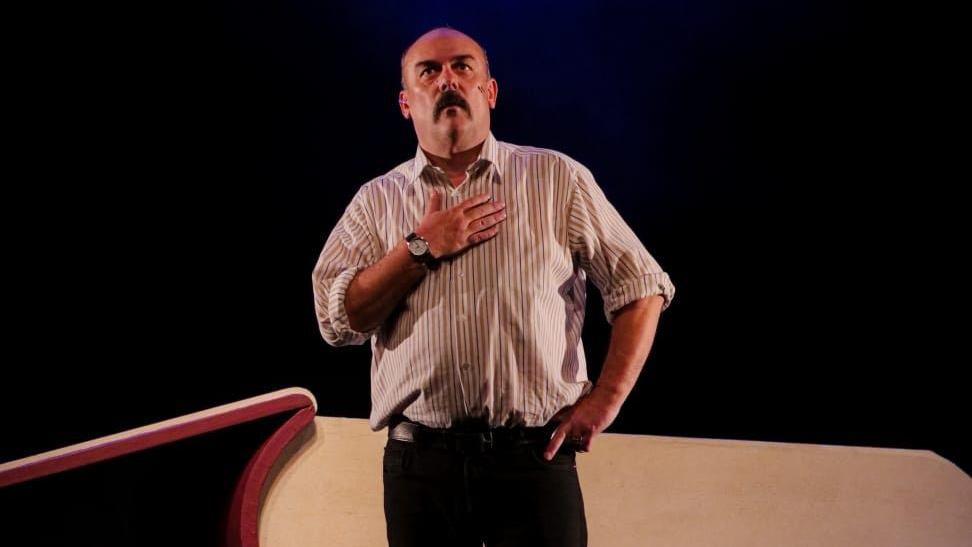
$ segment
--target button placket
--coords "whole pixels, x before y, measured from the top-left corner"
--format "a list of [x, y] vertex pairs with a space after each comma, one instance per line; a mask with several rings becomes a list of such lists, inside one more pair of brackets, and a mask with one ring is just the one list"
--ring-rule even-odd
[[475, 383], [472, 378], [469, 350], [464, 341], [466, 332], [465, 317], [465, 296], [463, 267], [461, 258], [450, 263], [450, 268], [456, 275], [451, 278], [455, 290], [451, 291], [450, 304], [453, 321], [452, 326], [452, 331], [455, 335], [453, 342], [455, 346], [455, 355], [457, 356], [458, 368], [457, 374], [463, 407], [468, 416], [470, 411], [469, 406], [476, 397], [468, 391]]

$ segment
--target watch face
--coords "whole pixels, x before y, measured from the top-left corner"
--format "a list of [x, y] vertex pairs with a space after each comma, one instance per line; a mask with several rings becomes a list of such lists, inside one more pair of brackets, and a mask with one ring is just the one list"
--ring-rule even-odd
[[425, 254], [428, 250], [428, 246], [425, 240], [415, 238], [417, 239], [408, 242], [408, 247], [410, 252], [415, 255], [420, 255]]

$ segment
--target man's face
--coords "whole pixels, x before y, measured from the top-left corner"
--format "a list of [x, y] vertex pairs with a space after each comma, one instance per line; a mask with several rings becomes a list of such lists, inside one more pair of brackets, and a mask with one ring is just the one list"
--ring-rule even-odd
[[450, 134], [480, 134], [484, 138], [490, 123], [489, 110], [495, 107], [497, 92], [496, 81], [488, 77], [486, 62], [481, 48], [469, 37], [454, 31], [441, 31], [428, 34], [419, 39], [406, 54], [403, 65], [403, 78], [406, 88], [400, 94], [399, 103], [403, 117], [412, 119], [420, 141], [425, 137], [438, 138]]

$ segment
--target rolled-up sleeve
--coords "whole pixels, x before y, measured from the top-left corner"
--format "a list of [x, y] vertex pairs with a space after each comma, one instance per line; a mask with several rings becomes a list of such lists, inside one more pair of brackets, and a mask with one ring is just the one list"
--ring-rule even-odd
[[601, 294], [604, 302], [604, 311], [607, 321], [612, 325], [614, 312], [629, 303], [648, 296], [662, 295], [664, 299], [663, 310], [668, 308], [674, 296], [675, 288], [668, 276], [608, 200], [588, 169], [579, 163], [572, 162], [574, 173], [572, 177], [568, 216], [568, 237], [572, 252]]
[[325, 341], [332, 346], [355, 345], [365, 344], [380, 327], [361, 333], [351, 328], [345, 306], [345, 296], [350, 283], [358, 272], [376, 262], [380, 256], [380, 243], [377, 236], [374, 219], [366, 202], [368, 194], [368, 185], [364, 185], [353, 198], [329, 236], [320, 255], [312, 274], [315, 309], [320, 331]]

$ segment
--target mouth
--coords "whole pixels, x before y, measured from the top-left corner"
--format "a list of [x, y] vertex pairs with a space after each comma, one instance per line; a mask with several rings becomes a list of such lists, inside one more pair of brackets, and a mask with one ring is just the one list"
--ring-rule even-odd
[[468, 114], [470, 114], [469, 106], [467, 101], [462, 96], [455, 92], [447, 92], [441, 96], [435, 107], [434, 116], [435, 121], [437, 121], [443, 112], [451, 110], [450, 114], [454, 114], [456, 107], [463, 109]]

